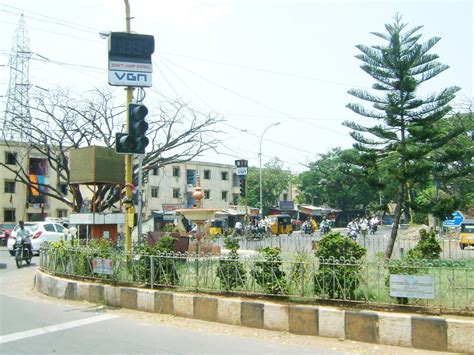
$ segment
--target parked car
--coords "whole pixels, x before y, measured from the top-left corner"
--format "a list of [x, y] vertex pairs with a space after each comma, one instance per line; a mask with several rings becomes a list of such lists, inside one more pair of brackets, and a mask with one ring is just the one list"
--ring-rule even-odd
[[5, 246], [7, 245], [7, 241], [15, 225], [14, 223], [4, 223], [0, 225], [0, 245]]
[[[58, 241], [65, 238], [63, 233], [64, 227], [60, 224], [48, 222], [25, 222], [25, 228], [29, 230], [32, 236], [31, 239], [33, 255], [39, 255], [39, 251], [40, 247], [43, 242], [51, 242]], [[7, 247], [10, 255], [14, 256], [14, 249], [13, 247], [15, 243], [17, 233], [20, 228], [18, 223], [13, 230], [8, 240]]]

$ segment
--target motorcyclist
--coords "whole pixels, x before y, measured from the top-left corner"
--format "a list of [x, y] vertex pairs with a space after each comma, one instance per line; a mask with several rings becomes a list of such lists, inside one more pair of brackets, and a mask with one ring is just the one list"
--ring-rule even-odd
[[242, 235], [243, 233], [243, 224], [239, 221], [238, 220], [235, 224], [235, 231], [238, 235]]
[[320, 224], [321, 230], [322, 233], [324, 234], [329, 232], [330, 230], [330, 224], [326, 217], [327, 216], [323, 216], [323, 218]]
[[356, 220], [354, 219], [352, 219], [350, 223], [349, 223], [347, 227], [348, 229], [348, 236], [349, 236], [354, 239], [356, 238], [359, 232], [359, 226]]
[[30, 236], [31, 238], [31, 232], [27, 229], [25, 229], [24, 222], [25, 221], [19, 221], [19, 226], [20, 228], [16, 234], [16, 238], [17, 242], [21, 244], [23, 241], [24, 246], [28, 249], [31, 257], [33, 255], [32, 250], [31, 241]]

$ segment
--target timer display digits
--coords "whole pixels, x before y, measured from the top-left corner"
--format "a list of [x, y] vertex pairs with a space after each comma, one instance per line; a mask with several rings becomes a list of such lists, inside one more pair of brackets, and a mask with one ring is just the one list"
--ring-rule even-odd
[[113, 32], [110, 37], [109, 50], [109, 55], [113, 56], [126, 57], [138, 57], [143, 58], [150, 57], [154, 50], [154, 40], [153, 36], [147, 35], [132, 34], [128, 33], [117, 32]]

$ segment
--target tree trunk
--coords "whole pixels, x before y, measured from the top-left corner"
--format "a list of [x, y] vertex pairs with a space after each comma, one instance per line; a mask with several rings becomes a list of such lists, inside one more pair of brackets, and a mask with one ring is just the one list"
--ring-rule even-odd
[[384, 258], [387, 259], [391, 258], [394, 246], [397, 236], [402, 207], [403, 202], [404, 198], [404, 182], [399, 182], [399, 189], [397, 199], [397, 205], [396, 205], [394, 217], [390, 239], [386, 248]]

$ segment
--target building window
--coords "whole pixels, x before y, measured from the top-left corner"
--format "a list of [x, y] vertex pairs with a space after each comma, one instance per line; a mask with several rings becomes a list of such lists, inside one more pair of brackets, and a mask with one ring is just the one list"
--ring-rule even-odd
[[15, 209], [4, 209], [4, 222], [16, 222]]
[[179, 177], [180, 175], [180, 167], [173, 167], [173, 177]]
[[288, 201], [288, 193], [283, 193], [283, 201]]
[[152, 175], [154, 176], [158, 176], [159, 174], [158, 166], [154, 166], [152, 169]]
[[180, 189], [178, 188], [173, 188], [173, 198], [180, 198]]
[[204, 179], [208, 180], [211, 179], [211, 171], [209, 170], [204, 170]]
[[221, 172], [221, 178], [222, 180], [226, 180], [227, 182], [228, 178], [228, 172]]
[[62, 195], [66, 196], [68, 193], [68, 184], [66, 183], [60, 183], [59, 185], [59, 189]]
[[8, 165], [15, 165], [17, 160], [17, 153], [9, 152], [5, 152], [5, 163]]
[[57, 217], [60, 218], [67, 218], [67, 210], [65, 209], [58, 209], [57, 212]]
[[210, 199], [211, 193], [211, 191], [209, 190], [204, 190], [204, 199]]
[[15, 193], [15, 181], [5, 181], [4, 184], [4, 193]]
[[227, 201], [228, 195], [228, 191], [222, 191], [221, 197], [222, 195], [222, 200]]
[[159, 192], [159, 188], [157, 187], [151, 187], [151, 197], [154, 198], [158, 198]]

